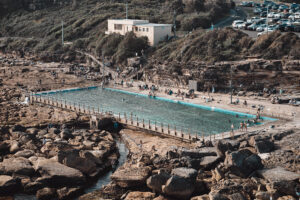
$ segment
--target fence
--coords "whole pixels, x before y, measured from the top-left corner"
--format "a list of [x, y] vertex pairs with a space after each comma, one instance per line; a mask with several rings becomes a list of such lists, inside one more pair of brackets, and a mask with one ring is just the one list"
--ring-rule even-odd
[[151, 120], [142, 119], [136, 116], [131, 113], [115, 113], [111, 111], [106, 110], [102, 109], [104, 108], [87, 106], [83, 104], [68, 101], [48, 96], [44, 96], [40, 95], [38, 96], [31, 94], [30, 97], [30, 103], [34, 103], [34, 102], [52, 106], [88, 115], [102, 115], [109, 114], [115, 117], [118, 122], [127, 125], [132, 126], [161, 135], [162, 136], [170, 137], [183, 140], [184, 141], [196, 141], [202, 139], [203, 141], [208, 140], [222, 139], [232, 137], [234, 136], [233, 133], [228, 132], [219, 134], [206, 134], [203, 132], [196, 132], [189, 129], [159, 122]]

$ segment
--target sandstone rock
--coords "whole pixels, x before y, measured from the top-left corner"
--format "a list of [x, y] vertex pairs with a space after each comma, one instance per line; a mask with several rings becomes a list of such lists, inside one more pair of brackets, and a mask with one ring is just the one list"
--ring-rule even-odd
[[261, 160], [259, 156], [253, 153], [247, 149], [244, 149], [237, 151], [227, 154], [224, 163], [226, 168], [230, 170], [232, 173], [242, 177], [247, 177], [253, 172], [256, 170], [261, 169], [263, 166], [261, 162]]
[[10, 145], [10, 153], [14, 153], [20, 150], [19, 143], [15, 141]]
[[61, 200], [73, 199], [75, 197], [80, 195], [83, 191], [83, 189], [79, 187], [71, 188], [63, 187], [65, 188], [58, 189], [57, 192], [58, 198]]
[[171, 177], [168, 173], [162, 172], [161, 173], [154, 175], [153, 175], [147, 179], [147, 186], [151, 189], [156, 192], [162, 193], [162, 185], [166, 185], [165, 184], [170, 177]]
[[257, 191], [255, 195], [256, 199], [263, 200], [270, 200], [271, 194], [268, 192], [263, 191], [259, 191], [258, 193]]
[[36, 194], [37, 199], [42, 200], [50, 200], [56, 197], [56, 190], [53, 188], [44, 188], [39, 190], [38, 190]]
[[94, 177], [98, 175], [100, 171], [100, 170], [95, 163], [91, 159], [85, 158], [81, 158], [79, 155], [79, 151], [77, 150], [72, 150], [70, 151], [59, 151], [58, 154], [58, 161], [63, 164], [69, 167], [74, 168], [79, 170], [83, 173], [91, 177]]
[[215, 168], [215, 170], [212, 170], [212, 179], [216, 180], [217, 181], [218, 181], [224, 178], [224, 174], [219, 168]]
[[187, 199], [191, 196], [194, 191], [195, 187], [195, 185], [188, 180], [182, 177], [176, 176], [172, 176], [166, 183], [163, 187], [162, 185], [162, 190], [166, 195], [174, 197], [180, 199]]
[[66, 140], [74, 138], [74, 137], [69, 129], [64, 129], [60, 132], [60, 136], [61, 138]]
[[210, 200], [229, 200], [227, 197], [222, 194], [218, 193], [220, 192], [213, 191], [209, 193], [209, 196]]
[[63, 186], [70, 185], [79, 185], [85, 182], [85, 178], [84, 176], [79, 170], [71, 168], [52, 160], [48, 159], [44, 160], [42, 160], [37, 163], [35, 167], [38, 172], [44, 177], [49, 179], [49, 184], [57, 187], [61, 185]]
[[25, 149], [25, 150], [17, 152], [15, 155], [17, 157], [21, 157], [28, 158], [34, 155], [34, 151]]
[[120, 187], [125, 188], [137, 186], [141, 186], [145, 184], [146, 183], [146, 179], [149, 177], [150, 169], [149, 167], [142, 167], [138, 168], [132, 167], [134, 168], [120, 168], [111, 175], [111, 179], [117, 183]]
[[132, 192], [129, 192], [126, 197], [125, 200], [153, 200], [153, 199], [155, 196], [155, 194], [150, 192], [145, 192], [136, 191]]
[[171, 173], [172, 175], [181, 177], [191, 182], [192, 183], [194, 183], [196, 179], [197, 175], [197, 171], [194, 169], [190, 168], [186, 168], [182, 167], [183, 168], [177, 168], [173, 169]]
[[14, 174], [26, 175], [30, 176], [31, 175], [35, 172], [29, 160], [25, 158], [20, 157], [18, 158], [14, 158], [4, 159], [2, 163], [0, 163], [0, 173], [3, 174], [9, 175]]
[[292, 196], [288, 195], [289, 196], [283, 196], [278, 198], [277, 200], [295, 200], [297, 199]]
[[13, 177], [4, 175], [0, 175], [0, 195], [5, 195], [15, 193], [17, 192], [20, 186], [20, 182], [19, 179], [14, 179]]
[[193, 149], [181, 149], [179, 150], [179, 154], [181, 157], [185, 157], [186, 156], [192, 158], [201, 158], [207, 156], [217, 156], [216, 148], [212, 147], [203, 147], [205, 148]]
[[225, 152], [229, 151], [233, 151], [234, 149], [233, 145], [228, 141], [226, 140], [219, 140], [218, 142], [217, 140], [216, 146], [215, 144], [218, 153], [219, 155], [219, 156], [224, 158], [225, 156]]
[[200, 168], [205, 169], [203, 170], [208, 170], [213, 169], [218, 165], [221, 160], [221, 158], [217, 156], [207, 156], [203, 158], [200, 163]]
[[191, 198], [191, 200], [210, 200], [209, 195], [203, 195], [199, 196], [196, 196]]

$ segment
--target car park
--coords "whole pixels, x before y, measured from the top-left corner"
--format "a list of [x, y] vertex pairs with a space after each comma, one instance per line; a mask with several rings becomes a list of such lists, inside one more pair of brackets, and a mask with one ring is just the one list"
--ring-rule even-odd
[[235, 20], [234, 22], [233, 20], [232, 27], [234, 28], [238, 28], [238, 25], [244, 23], [244, 21], [240, 20]]

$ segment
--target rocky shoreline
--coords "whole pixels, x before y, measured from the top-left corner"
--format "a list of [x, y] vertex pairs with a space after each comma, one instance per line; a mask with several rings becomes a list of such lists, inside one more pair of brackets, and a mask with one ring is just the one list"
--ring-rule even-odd
[[83, 193], [83, 189], [88, 186], [91, 181], [95, 181], [98, 176], [102, 174], [116, 164], [118, 159], [118, 153], [115, 140], [109, 131], [101, 130], [77, 129], [71, 128], [66, 125], [61, 125], [53, 124], [51, 128], [47, 127], [46, 128], [26, 127], [19, 125], [8, 127], [2, 126], [0, 130], [1, 134], [0, 143], [0, 196], [19, 193], [36, 194], [37, 199], [69, 199]]
[[[173, 147], [168, 149], [165, 155], [158, 154], [155, 148], [149, 151], [142, 149], [138, 150], [140, 146], [127, 137], [124, 137], [131, 152], [126, 163], [111, 176], [112, 182], [100, 190], [81, 196], [79, 200], [104, 199], [120, 199], [131, 200], [135, 199], [158, 200], [184, 199], [199, 200], [211, 200], [228, 199], [232, 200], [253, 199], [269, 200], [271, 196], [274, 199], [297, 199], [296, 191], [299, 191], [299, 181], [300, 177], [299, 170], [299, 147], [297, 145], [300, 135], [300, 130], [280, 130], [269, 132], [260, 131], [243, 135], [232, 140], [223, 140], [212, 142], [208, 141], [194, 148]], [[287, 149], [286, 142], [291, 140], [295, 140], [292, 145], [295, 149]], [[273, 156], [282, 153], [280, 161]]]

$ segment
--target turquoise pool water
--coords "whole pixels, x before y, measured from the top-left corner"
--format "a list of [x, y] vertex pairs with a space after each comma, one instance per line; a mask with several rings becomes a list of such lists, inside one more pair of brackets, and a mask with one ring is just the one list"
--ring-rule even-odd
[[[235, 129], [238, 129], [240, 122], [253, 119], [256, 116], [248, 114], [235, 112], [227, 110], [200, 105], [177, 101], [159, 97], [155, 98], [156, 99], [149, 98], [145, 95], [138, 94], [125, 91], [121, 91], [109, 88], [105, 89], [93, 87], [88, 89], [71, 90], [60, 92], [41, 93], [41, 95], [46, 95], [50, 97], [77, 104], [93, 107], [97, 110], [99, 106], [102, 111], [111, 111], [116, 114], [121, 113], [122, 117], [126, 112], [128, 118], [131, 112], [135, 121], [137, 117], [141, 122], [144, 118], [146, 125], [149, 121], [153, 124], [156, 120], [158, 127], [162, 122], [165, 127], [168, 123], [172, 129], [175, 125], [177, 130], [184, 129], [182, 131], [200, 134], [205, 133], [205, 135], [214, 134], [229, 131], [233, 122]], [[265, 118], [264, 121], [275, 120], [271, 118]], [[250, 124], [252, 127], [254, 124]]]

